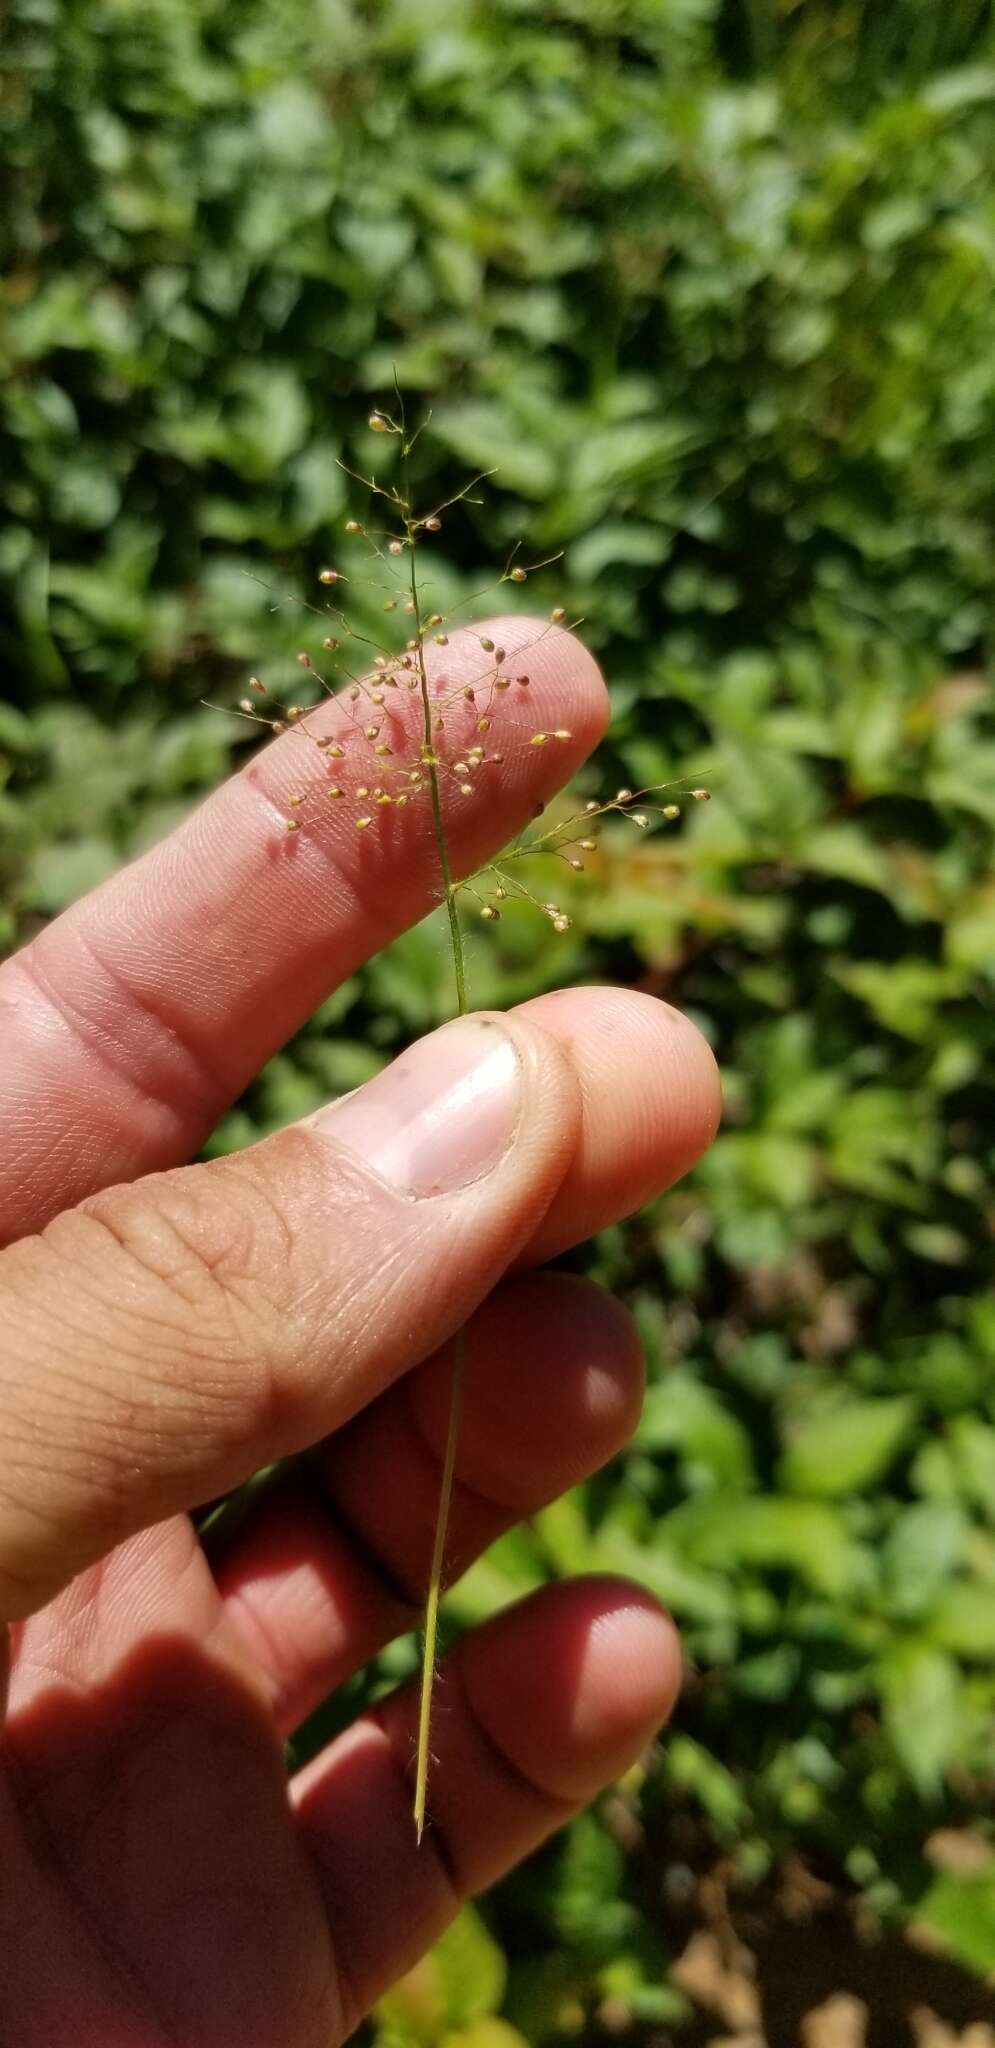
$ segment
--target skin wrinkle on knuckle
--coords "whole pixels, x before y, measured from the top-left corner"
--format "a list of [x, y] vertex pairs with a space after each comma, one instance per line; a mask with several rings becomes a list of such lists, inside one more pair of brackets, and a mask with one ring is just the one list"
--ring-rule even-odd
[[[19, 1554], [24, 1550], [24, 1510], [35, 1507], [41, 1476], [53, 1510], [34, 1525], [40, 1551], [49, 1548], [62, 1518], [79, 1518], [115, 1537], [124, 1503], [132, 1504], [137, 1474], [154, 1475], [195, 1454], [206, 1430], [221, 1443], [243, 1437], [270, 1408], [273, 1367], [265, 1357], [286, 1330], [285, 1301], [264, 1311], [223, 1279], [223, 1259], [202, 1256], [189, 1212], [174, 1204], [170, 1216], [149, 1192], [115, 1190], [54, 1221], [38, 1238], [22, 1241], [0, 1257], [0, 1316], [14, 1325], [7, 1372], [11, 1385], [0, 1428], [0, 1492], [8, 1494], [8, 1511], [0, 1515]], [[220, 1205], [234, 1226], [235, 1263], [243, 1270], [252, 1265], [247, 1248], [273, 1232], [272, 1214], [251, 1190], [255, 1215], [248, 1231], [240, 1205]], [[18, 1472], [24, 1500], [13, 1500], [10, 1483]]]
[[233, 1170], [206, 1180], [196, 1175], [164, 1176], [125, 1191], [113, 1190], [89, 1199], [80, 1212], [98, 1223], [108, 1234], [139, 1283], [139, 1316], [161, 1323], [168, 1335], [185, 1346], [193, 1339], [196, 1354], [236, 1362], [248, 1346], [265, 1345], [292, 1308], [293, 1239], [286, 1220], [260, 1180]]
[[[93, 1385], [103, 1363], [98, 1352], [81, 1359], [71, 1347], [72, 1327], [58, 1328], [54, 1344], [50, 1332], [42, 1333], [37, 1356], [32, 1349], [35, 1326], [22, 1296], [8, 1285], [0, 1287], [0, 1493], [0, 1573], [10, 1585], [30, 1586], [35, 1575], [16, 1561], [27, 1555], [47, 1556], [61, 1529], [60, 1505], [67, 1497], [99, 1500], [112, 1526], [115, 1502], [132, 1452], [121, 1447], [132, 1414], [126, 1400], [94, 1406]], [[0, 1260], [0, 1276], [7, 1281], [6, 1267]], [[9, 1323], [8, 1344], [3, 1328]]]
[[[158, 1091], [151, 1086], [147, 1072], [141, 1081], [132, 1070], [131, 1062], [122, 1052], [120, 1034], [105, 1030], [79, 1006], [73, 1003], [65, 988], [51, 983], [37, 947], [28, 947], [10, 962], [6, 971], [13, 980], [16, 975], [28, 984], [34, 1004], [41, 1003], [62, 1032], [68, 1032], [87, 1058], [96, 1061], [118, 1083], [129, 1087], [141, 1101], [152, 1101], [161, 1109], [174, 1110], [175, 1098], [170, 1090]], [[205, 1093], [206, 1070], [191, 1046], [170, 1030], [172, 1041], [180, 1045], [190, 1064], [190, 1078], [195, 1084], [198, 1098]], [[153, 1014], [120, 977], [111, 974], [91, 951], [91, 958], [112, 984], [112, 995], [126, 991], [128, 999], [149, 1019]]]
[[[213, 1106], [224, 1089], [225, 1076], [222, 1062], [211, 1062], [206, 1045], [199, 1045], [174, 1014], [167, 1016], [160, 1005], [169, 992], [158, 988], [154, 998], [139, 987], [94, 941], [83, 922], [75, 933], [77, 943], [96, 970], [109, 983], [115, 1018], [120, 1018], [120, 997], [151, 1028], [161, 1047], [169, 1053], [179, 1053], [184, 1067], [183, 1083], [199, 1107], [206, 1112]], [[148, 1061], [143, 1047], [142, 1054], [143, 1073], [148, 1074]], [[148, 1092], [147, 1080], [136, 1083], [144, 1094]], [[172, 1089], [164, 1099], [171, 1106]], [[60, 989], [56, 992], [60, 1001], [65, 1000]]]
[[576, 1810], [578, 1801], [564, 1796], [541, 1784], [529, 1773], [523, 1769], [493, 1733], [475, 1700], [464, 1668], [458, 1658], [453, 1660], [455, 1681], [458, 1687], [462, 1707], [473, 1736], [485, 1753], [492, 1767], [498, 1770], [511, 1788], [545, 1814], [548, 1832], [564, 1824]]

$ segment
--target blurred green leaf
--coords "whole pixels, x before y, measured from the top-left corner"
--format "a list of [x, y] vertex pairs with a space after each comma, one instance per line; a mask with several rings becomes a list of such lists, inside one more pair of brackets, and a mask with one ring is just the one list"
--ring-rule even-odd
[[825, 1409], [795, 1426], [779, 1465], [780, 1484], [792, 1493], [836, 1497], [870, 1486], [887, 1470], [911, 1428], [916, 1408], [912, 1399], [898, 1396], [878, 1400], [846, 1401]]
[[995, 1968], [995, 1871], [989, 1868], [974, 1875], [961, 1877], [948, 1872], [936, 1878], [917, 1908], [917, 1918], [941, 1938], [946, 1949], [978, 1972], [987, 1975]]
[[896, 1752], [914, 1786], [925, 1800], [938, 1797], [944, 1773], [959, 1753], [964, 1723], [963, 1694], [957, 1667], [952, 1657], [924, 1640], [909, 1639], [895, 1645], [881, 1662], [880, 1677], [886, 1729]]
[[651, 1451], [678, 1450], [685, 1462], [691, 1484], [737, 1488], [750, 1486], [754, 1476], [749, 1434], [713, 1393], [688, 1373], [673, 1372], [648, 1389], [637, 1437], [638, 1444]]

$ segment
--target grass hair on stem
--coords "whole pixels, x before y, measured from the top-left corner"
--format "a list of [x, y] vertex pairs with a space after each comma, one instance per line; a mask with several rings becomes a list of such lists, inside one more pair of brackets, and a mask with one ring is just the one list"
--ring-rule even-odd
[[[424, 512], [416, 510], [410, 485], [410, 456], [425, 423], [409, 436], [400, 392], [395, 411], [374, 410], [367, 426], [397, 446], [396, 483], [347, 472], [368, 491], [375, 514], [346, 520], [347, 563], [328, 562], [316, 574], [321, 598], [302, 607], [314, 629], [296, 652], [297, 691], [274, 687], [258, 673], [250, 676], [236, 713], [268, 735], [293, 735], [300, 749], [300, 780], [288, 791], [282, 827], [289, 836], [306, 832], [319, 807], [331, 804], [364, 839], [418, 805], [429, 815], [452, 969], [455, 1015], [465, 1015], [470, 1003], [462, 910], [489, 927], [498, 925], [509, 904], [526, 903], [561, 936], [573, 926], [569, 910], [555, 895], [540, 897], [529, 883], [529, 863], [559, 861], [571, 878], [584, 870], [604, 819], [624, 819], [639, 833], [681, 817], [680, 784], [619, 790], [546, 822], [546, 804], [538, 803], [526, 828], [497, 856], [467, 875], [456, 871], [449, 828], [460, 807], [486, 801], [488, 782], [505, 766], [506, 749], [555, 751], [574, 740], [568, 727], [531, 723], [530, 653], [548, 635], [570, 625], [565, 608], [557, 604], [532, 639], [509, 651], [461, 615], [506, 584], [520, 586], [559, 557], [526, 565], [515, 546], [493, 584], [440, 611], [419, 568], [420, 552], [443, 530], [446, 514], [471, 497], [482, 476]], [[432, 1725], [450, 1515], [458, 1454], [465, 1334], [453, 1337], [448, 1418], [424, 1610], [413, 1803], [414, 1828], [419, 1843], [429, 1819]], [[480, 656], [453, 675], [445, 667], [451, 627], [474, 640]], [[334, 730], [314, 713], [328, 699], [338, 708]], [[691, 802], [706, 801], [709, 791], [698, 786], [684, 792]], [[274, 611], [293, 601], [272, 590]]]

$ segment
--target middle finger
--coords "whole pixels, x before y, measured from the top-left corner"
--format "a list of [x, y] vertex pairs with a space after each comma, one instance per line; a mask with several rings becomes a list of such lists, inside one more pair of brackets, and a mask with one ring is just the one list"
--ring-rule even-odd
[[[215, 1567], [225, 1626], [240, 1636], [267, 1686], [278, 1731], [285, 1737], [325, 1698], [394, 1638], [416, 1626], [422, 1610], [438, 1504], [451, 1374], [448, 1348], [420, 1366], [302, 1462], [258, 1508]], [[545, 1272], [509, 1280], [480, 1309], [467, 1328], [462, 1383], [460, 1439], [447, 1539], [446, 1578], [451, 1583], [501, 1534], [604, 1464], [624, 1443], [637, 1421], [643, 1386], [641, 1346], [631, 1320], [619, 1304], [588, 1280]]]

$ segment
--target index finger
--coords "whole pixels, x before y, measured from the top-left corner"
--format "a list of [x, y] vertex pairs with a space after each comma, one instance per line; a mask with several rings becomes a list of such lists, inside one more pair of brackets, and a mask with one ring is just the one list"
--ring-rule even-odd
[[[0, 1119], [7, 1141], [0, 1164], [0, 1243], [41, 1227], [51, 1216], [101, 1187], [188, 1160], [226, 1107], [338, 982], [440, 900], [439, 859], [425, 779], [403, 806], [381, 797], [403, 791], [404, 762], [416, 773], [424, 737], [419, 693], [397, 690], [371, 716], [368, 699], [326, 701], [299, 730], [287, 731], [194, 812], [171, 837], [63, 915], [0, 969], [0, 1025], [4, 1043]], [[446, 708], [444, 817], [454, 874], [466, 874], [501, 849], [588, 754], [605, 728], [608, 702], [597, 664], [572, 635], [529, 618], [510, 617], [463, 629], [444, 650], [426, 648], [433, 693]], [[510, 680], [485, 718], [475, 686], [493, 669], [481, 638], [505, 649]], [[486, 758], [461, 770], [460, 750], [474, 747]], [[534, 735], [549, 730], [553, 744], [535, 746]]]

